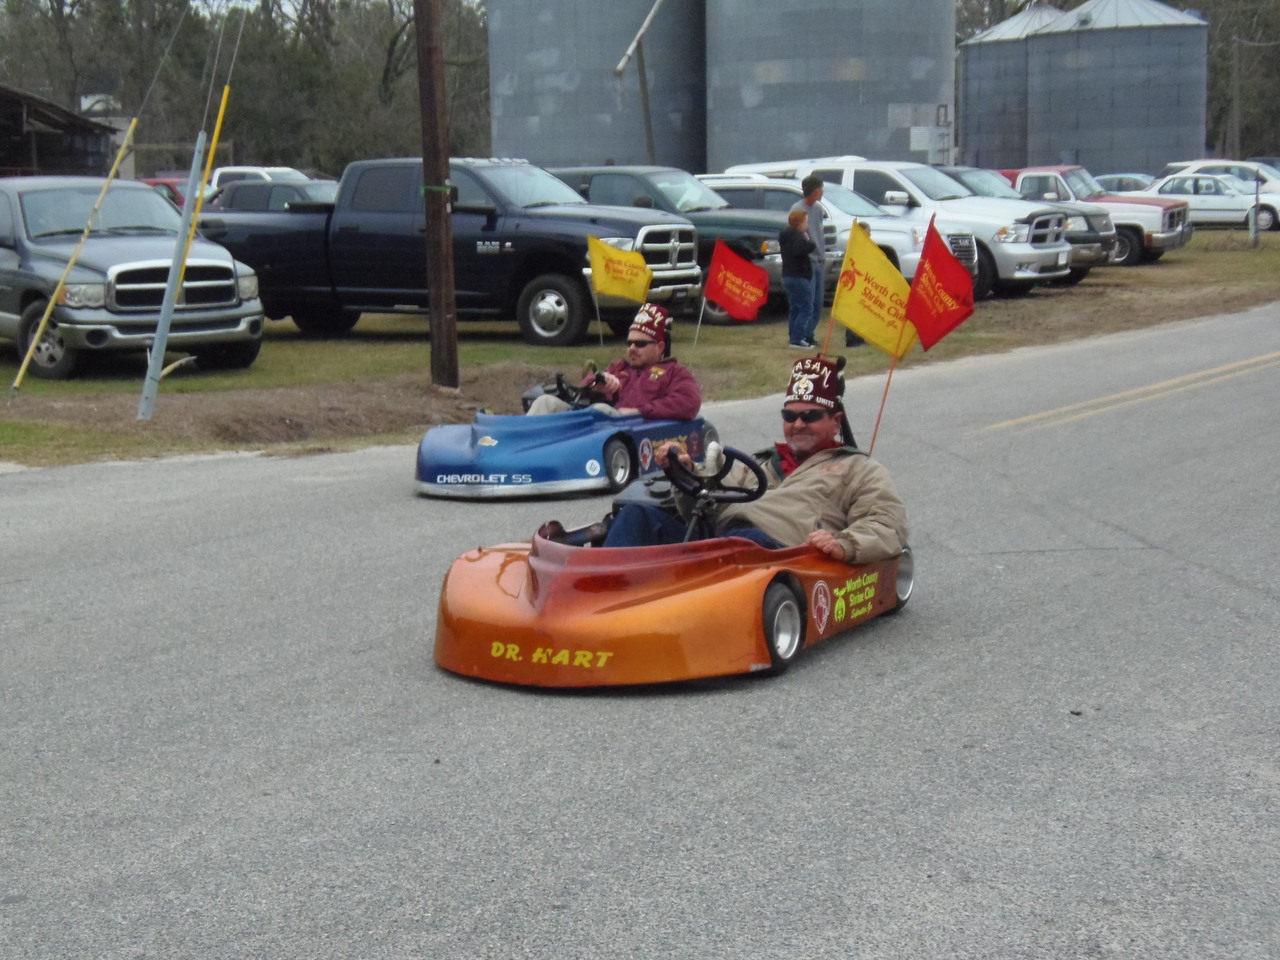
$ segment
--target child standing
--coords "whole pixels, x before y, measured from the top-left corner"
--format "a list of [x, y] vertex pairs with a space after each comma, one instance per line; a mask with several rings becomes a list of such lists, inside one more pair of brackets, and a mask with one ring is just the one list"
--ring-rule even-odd
[[779, 233], [779, 242], [782, 264], [782, 279], [788, 302], [789, 310], [788, 328], [790, 348], [807, 349], [817, 346], [808, 337], [806, 332], [813, 299], [812, 289], [814, 265], [810, 257], [816, 246], [807, 233], [807, 215], [803, 210], [795, 209], [789, 213], [788, 226]]

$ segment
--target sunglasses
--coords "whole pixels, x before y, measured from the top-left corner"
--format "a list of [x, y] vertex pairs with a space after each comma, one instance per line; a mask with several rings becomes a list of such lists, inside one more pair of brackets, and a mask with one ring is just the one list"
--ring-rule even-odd
[[657, 341], [647, 340], [627, 340], [625, 344], [629, 347], [643, 348], [654, 344]]
[[798, 420], [808, 424], [813, 424], [830, 415], [828, 411], [817, 409], [798, 411], [785, 409], [781, 411], [781, 416], [784, 422], [789, 423], [793, 423]]

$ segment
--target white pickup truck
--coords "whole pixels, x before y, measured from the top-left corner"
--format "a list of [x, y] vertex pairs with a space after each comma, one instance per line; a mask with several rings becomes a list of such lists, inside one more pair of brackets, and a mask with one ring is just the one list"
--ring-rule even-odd
[[1022, 196], [1032, 201], [1070, 201], [1096, 204], [1109, 210], [1116, 232], [1116, 243], [1112, 262], [1124, 266], [1156, 261], [1166, 252], [1184, 246], [1193, 232], [1186, 201], [1166, 197], [1119, 195], [1107, 192], [1084, 167], [1076, 166], [1041, 166], [1002, 171]]
[[761, 173], [776, 177], [794, 178], [814, 175], [852, 189], [892, 213], [925, 227], [933, 215], [972, 233], [977, 244], [974, 298], [983, 298], [993, 291], [1014, 295], [1025, 292], [1037, 284], [1067, 277], [1072, 249], [1065, 239], [1065, 217], [1061, 212], [1020, 200], [980, 197], [954, 179], [929, 166], [913, 162], [875, 161], [846, 156], [730, 166], [725, 173]]

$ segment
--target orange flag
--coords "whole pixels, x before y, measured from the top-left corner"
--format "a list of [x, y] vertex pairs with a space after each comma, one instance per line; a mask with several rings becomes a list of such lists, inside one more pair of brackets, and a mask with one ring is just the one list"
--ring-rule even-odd
[[958, 262], [936, 229], [931, 219], [906, 306], [906, 318], [915, 327], [924, 350], [928, 349], [957, 327], [974, 312], [972, 278], [968, 270]]
[[712, 258], [704, 283], [703, 297], [722, 306], [730, 316], [740, 320], [751, 321], [756, 319], [759, 309], [767, 300], [769, 285], [767, 271], [733, 252], [722, 240], [717, 239]]

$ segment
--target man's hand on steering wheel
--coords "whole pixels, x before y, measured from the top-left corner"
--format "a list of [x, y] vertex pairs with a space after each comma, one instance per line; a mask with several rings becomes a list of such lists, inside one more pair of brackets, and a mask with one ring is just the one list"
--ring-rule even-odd
[[574, 409], [581, 409], [599, 401], [599, 397], [593, 394], [593, 388], [603, 384], [605, 375], [601, 373], [597, 373], [594, 378], [587, 383], [580, 386], [573, 386], [566, 382], [563, 373], [557, 372], [553, 394]]
[[[715, 472], [704, 475], [693, 472], [692, 461], [683, 449], [676, 457], [669, 456], [671, 443], [661, 447], [655, 459], [664, 469], [665, 474], [675, 488], [686, 494], [696, 498], [704, 498], [716, 503], [746, 503], [760, 498], [767, 489], [767, 479], [762, 468], [753, 458], [731, 447], [723, 447], [721, 465]], [[755, 481], [754, 486], [725, 485], [721, 482], [729, 473], [734, 463], [741, 463], [751, 474]], [[668, 454], [664, 465], [661, 455], [665, 450]]]

